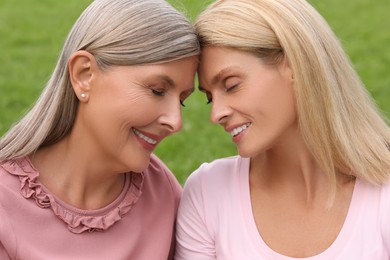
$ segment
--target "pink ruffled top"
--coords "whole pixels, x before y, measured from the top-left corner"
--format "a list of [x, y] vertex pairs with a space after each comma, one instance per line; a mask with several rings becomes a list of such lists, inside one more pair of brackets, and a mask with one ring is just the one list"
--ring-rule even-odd
[[127, 173], [124, 187], [121, 193], [115, 201], [103, 208], [96, 210], [84, 210], [76, 208], [64, 202], [49, 192], [46, 188], [38, 179], [39, 173], [33, 166], [28, 156], [14, 161], [5, 162], [2, 167], [11, 174], [19, 177], [20, 183], [20, 192], [25, 199], [34, 199], [37, 205], [42, 208], [51, 208], [55, 215], [67, 224], [69, 230], [74, 233], [81, 233], [86, 231], [90, 232], [107, 230], [109, 228], [131, 210], [133, 206], [138, 200], [142, 192], [141, 190], [144, 180], [143, 174], [135, 173]]

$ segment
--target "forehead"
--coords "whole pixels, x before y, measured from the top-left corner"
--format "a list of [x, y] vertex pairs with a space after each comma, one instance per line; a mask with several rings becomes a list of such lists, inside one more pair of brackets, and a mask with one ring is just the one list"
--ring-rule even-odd
[[224, 47], [205, 47], [202, 51], [200, 62], [198, 69], [198, 73], [199, 79], [201, 85], [212, 85], [216, 83], [221, 76], [226, 73], [232, 72], [236, 72], [240, 70], [244, 70], [251, 66], [251, 64], [257, 60], [253, 55], [248, 53], [230, 48]]
[[155, 64], [147, 64], [136, 66], [140, 71], [144, 71], [144, 75], [148, 75], [148, 73], [153, 74], [164, 75], [165, 78], [170, 75], [176, 78], [181, 79], [190, 75], [195, 75], [198, 64], [198, 57], [189, 57], [173, 61], [166, 62]]
[[205, 67], [211, 67], [214, 65], [221, 63], [225, 63], [229, 60], [229, 56], [233, 55], [236, 51], [230, 48], [222, 47], [205, 47], [202, 49], [202, 53], [200, 59], [200, 67], [201, 69]]
[[157, 80], [166, 82], [168, 85], [177, 86], [181, 86], [185, 85], [192, 84], [196, 71], [198, 63], [197, 57], [190, 57], [186, 58], [180, 59], [179, 60], [155, 64], [148, 64], [125, 66], [115, 66], [102, 73], [108, 77], [119, 80], [119, 79], [128, 80], [133, 79], [139, 81], [149, 80], [150, 81]]
[[197, 55], [192, 57], [189, 57], [166, 63], [159, 64], [161, 70], [159, 73], [159, 78], [162, 79], [172, 85], [182, 88], [188, 88], [193, 87], [193, 83], [195, 75], [198, 65], [198, 59]]

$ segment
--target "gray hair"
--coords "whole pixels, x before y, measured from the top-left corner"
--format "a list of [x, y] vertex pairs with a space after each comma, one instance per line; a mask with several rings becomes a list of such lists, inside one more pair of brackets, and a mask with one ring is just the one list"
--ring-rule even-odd
[[72, 54], [79, 50], [85, 50], [93, 55], [101, 69], [106, 69], [112, 66], [123, 66], [166, 62], [198, 55], [201, 50], [193, 27], [187, 18], [163, 0], [96, 0], [88, 6], [75, 23], [67, 38], [54, 71], [41, 95], [31, 110], [0, 139], [0, 160], [23, 157], [34, 152], [40, 147], [56, 143], [69, 133], [73, 126], [75, 120], [78, 102], [71, 85], [68, 68], [68, 61]]

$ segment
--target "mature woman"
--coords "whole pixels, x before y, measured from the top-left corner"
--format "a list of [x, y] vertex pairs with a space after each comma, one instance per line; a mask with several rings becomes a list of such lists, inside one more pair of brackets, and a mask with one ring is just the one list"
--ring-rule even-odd
[[201, 42], [202, 52], [199, 73], [200, 88], [211, 102], [211, 121], [222, 126], [232, 137], [237, 146], [239, 156], [220, 159], [202, 166], [192, 174], [186, 183], [178, 215], [177, 246], [177, 259], [318, 259], [390, 259], [390, 185], [389, 181], [390, 159], [390, 129], [372, 101], [329, 26], [313, 7], [303, 0], [220, 0], [213, 4], [198, 17], [196, 28]]
[[10, 129], [0, 140], [0, 259], [172, 259], [174, 245], [174, 225], [181, 188], [176, 179], [163, 163], [152, 152], [162, 139], [180, 130], [182, 121], [180, 106], [192, 92], [199, 51], [199, 44], [193, 28], [187, 19], [163, 0], [95, 0], [81, 15], [68, 36], [56, 67], [42, 94], [30, 112]]

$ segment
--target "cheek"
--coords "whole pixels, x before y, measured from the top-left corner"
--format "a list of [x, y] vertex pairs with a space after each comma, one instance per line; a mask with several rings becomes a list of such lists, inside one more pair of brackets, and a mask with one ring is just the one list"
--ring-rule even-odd
[[283, 106], [285, 109], [286, 113], [289, 113], [295, 116], [296, 116], [296, 101], [294, 89], [292, 85], [286, 85], [282, 88], [281, 89], [280, 94], [281, 98], [280, 103], [284, 105]]
[[93, 128], [102, 129], [104, 133], [105, 131], [112, 134], [127, 133], [130, 127], [144, 125], [152, 121], [155, 114], [151, 100], [152, 99], [145, 96], [147, 95], [123, 95], [117, 96], [111, 95], [104, 98], [87, 103], [90, 124], [96, 126]]
[[[115, 117], [117, 121], [116, 123], [121, 125], [126, 128], [136, 126], [134, 127], [147, 125], [156, 120], [159, 110], [156, 110], [154, 105], [147, 102], [141, 102], [143, 103], [138, 103], [126, 104], [122, 106], [117, 108], [115, 112], [116, 116]], [[110, 114], [107, 115], [110, 117]]]
[[289, 123], [293, 120], [295, 120], [296, 114], [296, 110], [294, 94], [292, 87], [287, 85], [282, 82], [277, 81], [275, 82], [269, 82], [269, 84], [256, 85], [252, 92], [248, 94], [243, 103], [246, 107], [251, 106], [255, 108], [255, 112], [258, 116], [260, 114], [268, 120], [276, 121], [281, 120], [285, 120], [289, 122]]
[[113, 116], [118, 115], [125, 117], [130, 115], [139, 114], [144, 114], [143, 111], [148, 108], [151, 104], [151, 97], [144, 93], [129, 93], [123, 92], [121, 93], [113, 93], [101, 98], [99, 103], [102, 113]]
[[285, 127], [290, 127], [291, 125], [295, 125], [295, 124], [297, 120], [297, 116], [295, 100], [293, 92], [289, 89], [282, 89], [278, 95], [277, 95], [275, 100], [276, 100], [274, 107], [274, 115], [275, 119], [273, 120], [278, 120], [280, 125], [282, 125]]

